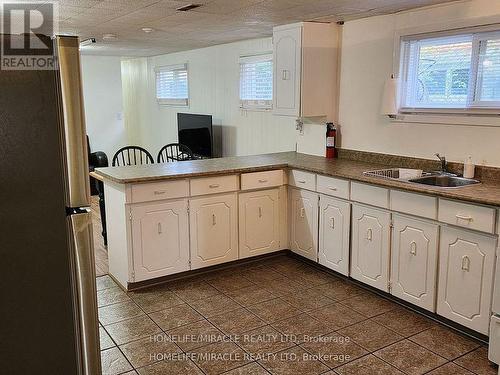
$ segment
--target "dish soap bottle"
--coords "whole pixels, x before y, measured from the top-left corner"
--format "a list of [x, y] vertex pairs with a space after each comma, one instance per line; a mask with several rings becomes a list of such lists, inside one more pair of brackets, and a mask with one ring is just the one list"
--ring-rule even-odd
[[470, 156], [468, 156], [464, 164], [463, 177], [471, 179], [474, 178], [475, 169], [475, 165], [472, 162], [472, 157]]

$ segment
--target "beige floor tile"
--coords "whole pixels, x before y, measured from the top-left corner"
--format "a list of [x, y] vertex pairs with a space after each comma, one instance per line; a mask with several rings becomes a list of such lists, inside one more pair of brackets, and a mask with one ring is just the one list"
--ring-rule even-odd
[[239, 335], [243, 333], [266, 325], [266, 323], [254, 314], [245, 308], [243, 308], [236, 310], [227, 312], [208, 318], [208, 320], [223, 332], [229, 335]]
[[100, 350], [103, 350], [108, 349], [115, 346], [115, 343], [114, 343], [109, 335], [103, 327], [99, 327], [100, 345]]
[[313, 310], [307, 313], [323, 323], [327, 325], [333, 330], [337, 330], [345, 327], [359, 322], [367, 319], [366, 317], [351, 309], [339, 303], [333, 303], [335, 304], [328, 305], [319, 309]]
[[175, 343], [171, 342], [169, 336], [163, 333], [128, 343], [120, 346], [120, 348], [133, 367], [136, 368], [142, 367], [162, 360], [167, 360], [169, 355], [177, 354], [182, 352], [180, 348]]
[[221, 294], [207, 298], [191, 302], [190, 305], [202, 315], [205, 317], [210, 317], [222, 313], [238, 309], [242, 307], [242, 306], [228, 296]]
[[153, 364], [137, 369], [138, 373], [141, 375], [203, 375], [203, 373], [189, 358], [186, 358], [173, 361], [165, 361], [157, 362]]
[[277, 299], [270, 300], [257, 304], [248, 307], [248, 309], [254, 313], [263, 320], [268, 323], [271, 323], [283, 319], [297, 315], [301, 312], [291, 305], [281, 299], [277, 298]]
[[120, 302], [124, 302], [130, 300], [126, 293], [118, 287], [109, 287], [111, 288], [104, 289], [97, 292], [97, 299], [98, 307], [100, 307]]
[[405, 308], [399, 306], [392, 310], [372, 318], [372, 320], [391, 329], [401, 335], [405, 337], [411, 336], [430, 328], [431, 328], [437, 325], [429, 319]]
[[97, 291], [103, 290], [106, 289], [113, 287], [118, 287], [117, 285], [112, 278], [108, 275], [104, 275], [96, 278], [96, 283]]
[[199, 321], [205, 319], [199, 313], [188, 305], [184, 304], [182, 305], [178, 305], [171, 308], [159, 311], [149, 314], [150, 318], [157, 324], [165, 331], [169, 330], [191, 323]]
[[187, 351], [191, 350], [217, 342], [224, 341], [226, 336], [209, 322], [205, 320], [201, 321], [185, 325], [167, 332], [170, 336], [172, 341], [176, 343], [182, 350]]
[[473, 375], [473, 373], [455, 364], [450, 362], [428, 373], [428, 375]]
[[444, 358], [439, 356], [420, 346], [408, 340], [404, 340], [382, 349], [373, 354], [394, 366], [407, 374], [414, 375], [423, 374], [440, 366], [447, 362]]
[[156, 287], [137, 291], [130, 293], [130, 297], [147, 313], [150, 313], [166, 309], [177, 305], [184, 304], [184, 301], [177, 296], [172, 291], [168, 290], [166, 286]]
[[232, 370], [225, 373], [223, 374], [226, 375], [269, 375], [269, 372], [268, 372], [261, 366], [258, 363], [254, 362], [249, 364]]
[[189, 355], [193, 355], [192, 359], [203, 372], [208, 375], [217, 374], [221, 374], [225, 372], [242, 366], [250, 362], [245, 352], [238, 346], [234, 343], [230, 342], [218, 342], [220, 343], [215, 343], [196, 349], [190, 351]]
[[392, 344], [403, 339], [404, 338], [391, 330], [370, 320], [367, 320], [337, 331], [343, 335], [350, 338], [356, 343], [371, 352]]
[[272, 323], [271, 325], [280, 332], [289, 336], [291, 340], [298, 343], [300, 342], [314, 340], [320, 336], [331, 332], [332, 330], [329, 326], [324, 324], [306, 313], [301, 313], [299, 315]]
[[367, 354], [368, 352], [348, 338], [338, 333], [332, 333], [321, 337], [316, 341], [302, 343], [299, 345], [310, 353], [322, 358], [320, 359], [331, 368], [337, 367], [354, 360]]
[[488, 349], [485, 347], [480, 347], [472, 352], [465, 355], [455, 360], [454, 362], [459, 365], [479, 375], [496, 375], [498, 371], [498, 367], [491, 363], [488, 359]]
[[237, 302], [242, 305], [246, 307], [252, 305], [272, 299], [276, 298], [277, 296], [259, 286], [253, 286], [244, 288], [226, 293]]
[[160, 329], [148, 316], [144, 316], [126, 320], [106, 326], [106, 329], [115, 342], [120, 345], [159, 333], [161, 333]]
[[239, 337], [236, 343], [252, 356], [252, 359], [258, 360], [263, 359], [266, 355], [279, 352], [296, 345], [288, 336], [282, 334], [270, 326], [266, 326], [245, 333]]
[[436, 327], [429, 329], [409, 338], [409, 339], [443, 357], [452, 360], [473, 350], [480, 346], [477, 342], [458, 334], [447, 328], [436, 326]]
[[133, 369], [129, 362], [126, 359], [117, 347], [112, 348], [101, 351], [101, 357], [102, 375], [118, 375]]
[[342, 305], [343, 304], [352, 309], [368, 317], [373, 317], [381, 314], [396, 308], [397, 306], [396, 304], [385, 299], [372, 293], [366, 293], [342, 301]]
[[383, 361], [376, 357], [372, 355], [367, 355], [335, 369], [335, 372], [341, 375], [404, 375], [404, 373], [400, 371]]
[[328, 367], [323, 363], [314, 358], [302, 348], [296, 346], [274, 354], [263, 360], [258, 362], [273, 375], [280, 375], [303, 374], [312, 375], [321, 374], [328, 371]]
[[146, 314], [132, 301], [126, 301], [128, 302], [123, 302], [105, 306], [98, 308], [98, 314], [99, 320], [102, 325], [107, 325], [128, 319], [140, 316]]
[[312, 289], [306, 291], [308, 292], [294, 294], [294, 293], [282, 296], [281, 298], [285, 301], [289, 303], [293, 306], [302, 311], [306, 311], [319, 308], [333, 303], [333, 300], [325, 296], [318, 291]]

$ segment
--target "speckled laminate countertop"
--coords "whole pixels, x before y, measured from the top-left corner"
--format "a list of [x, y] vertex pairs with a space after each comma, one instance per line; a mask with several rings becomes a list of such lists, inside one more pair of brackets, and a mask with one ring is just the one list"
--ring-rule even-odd
[[344, 159], [332, 159], [293, 152], [276, 153], [260, 155], [189, 161], [136, 166], [97, 168], [95, 172], [106, 180], [112, 181], [116, 183], [138, 183], [180, 178], [219, 175], [260, 171], [282, 168], [290, 168], [308, 171], [334, 177], [338, 177], [388, 187], [476, 203], [496, 206], [500, 207], [500, 181], [484, 181], [480, 184], [457, 188], [440, 188], [417, 184], [364, 176], [363, 171], [385, 168], [383, 164], [370, 163]]

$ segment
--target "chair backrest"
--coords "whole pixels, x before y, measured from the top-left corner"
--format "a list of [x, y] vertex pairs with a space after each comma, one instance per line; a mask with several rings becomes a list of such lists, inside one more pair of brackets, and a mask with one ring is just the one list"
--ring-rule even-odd
[[157, 163], [172, 162], [189, 160], [193, 160], [193, 154], [191, 150], [187, 146], [177, 143], [173, 143], [165, 146], [159, 151], [157, 158]]
[[141, 147], [137, 146], [127, 146], [118, 150], [115, 154], [112, 161], [112, 166], [142, 165], [143, 164], [154, 164], [154, 160], [151, 154], [145, 149]]

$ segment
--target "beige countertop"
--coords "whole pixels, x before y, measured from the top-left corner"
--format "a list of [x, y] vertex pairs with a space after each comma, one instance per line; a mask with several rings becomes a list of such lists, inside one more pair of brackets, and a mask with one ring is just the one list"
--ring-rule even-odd
[[338, 177], [393, 188], [482, 204], [500, 206], [500, 181], [484, 181], [480, 184], [467, 186], [459, 188], [440, 188], [417, 184], [364, 176], [363, 171], [385, 168], [383, 164], [370, 163], [344, 159], [332, 159], [293, 152], [278, 153], [250, 156], [232, 157], [158, 164], [135, 166], [98, 168], [94, 172], [103, 178], [118, 183], [138, 183], [180, 178], [208, 176], [259, 171], [281, 168], [290, 168], [308, 171], [334, 177]]

